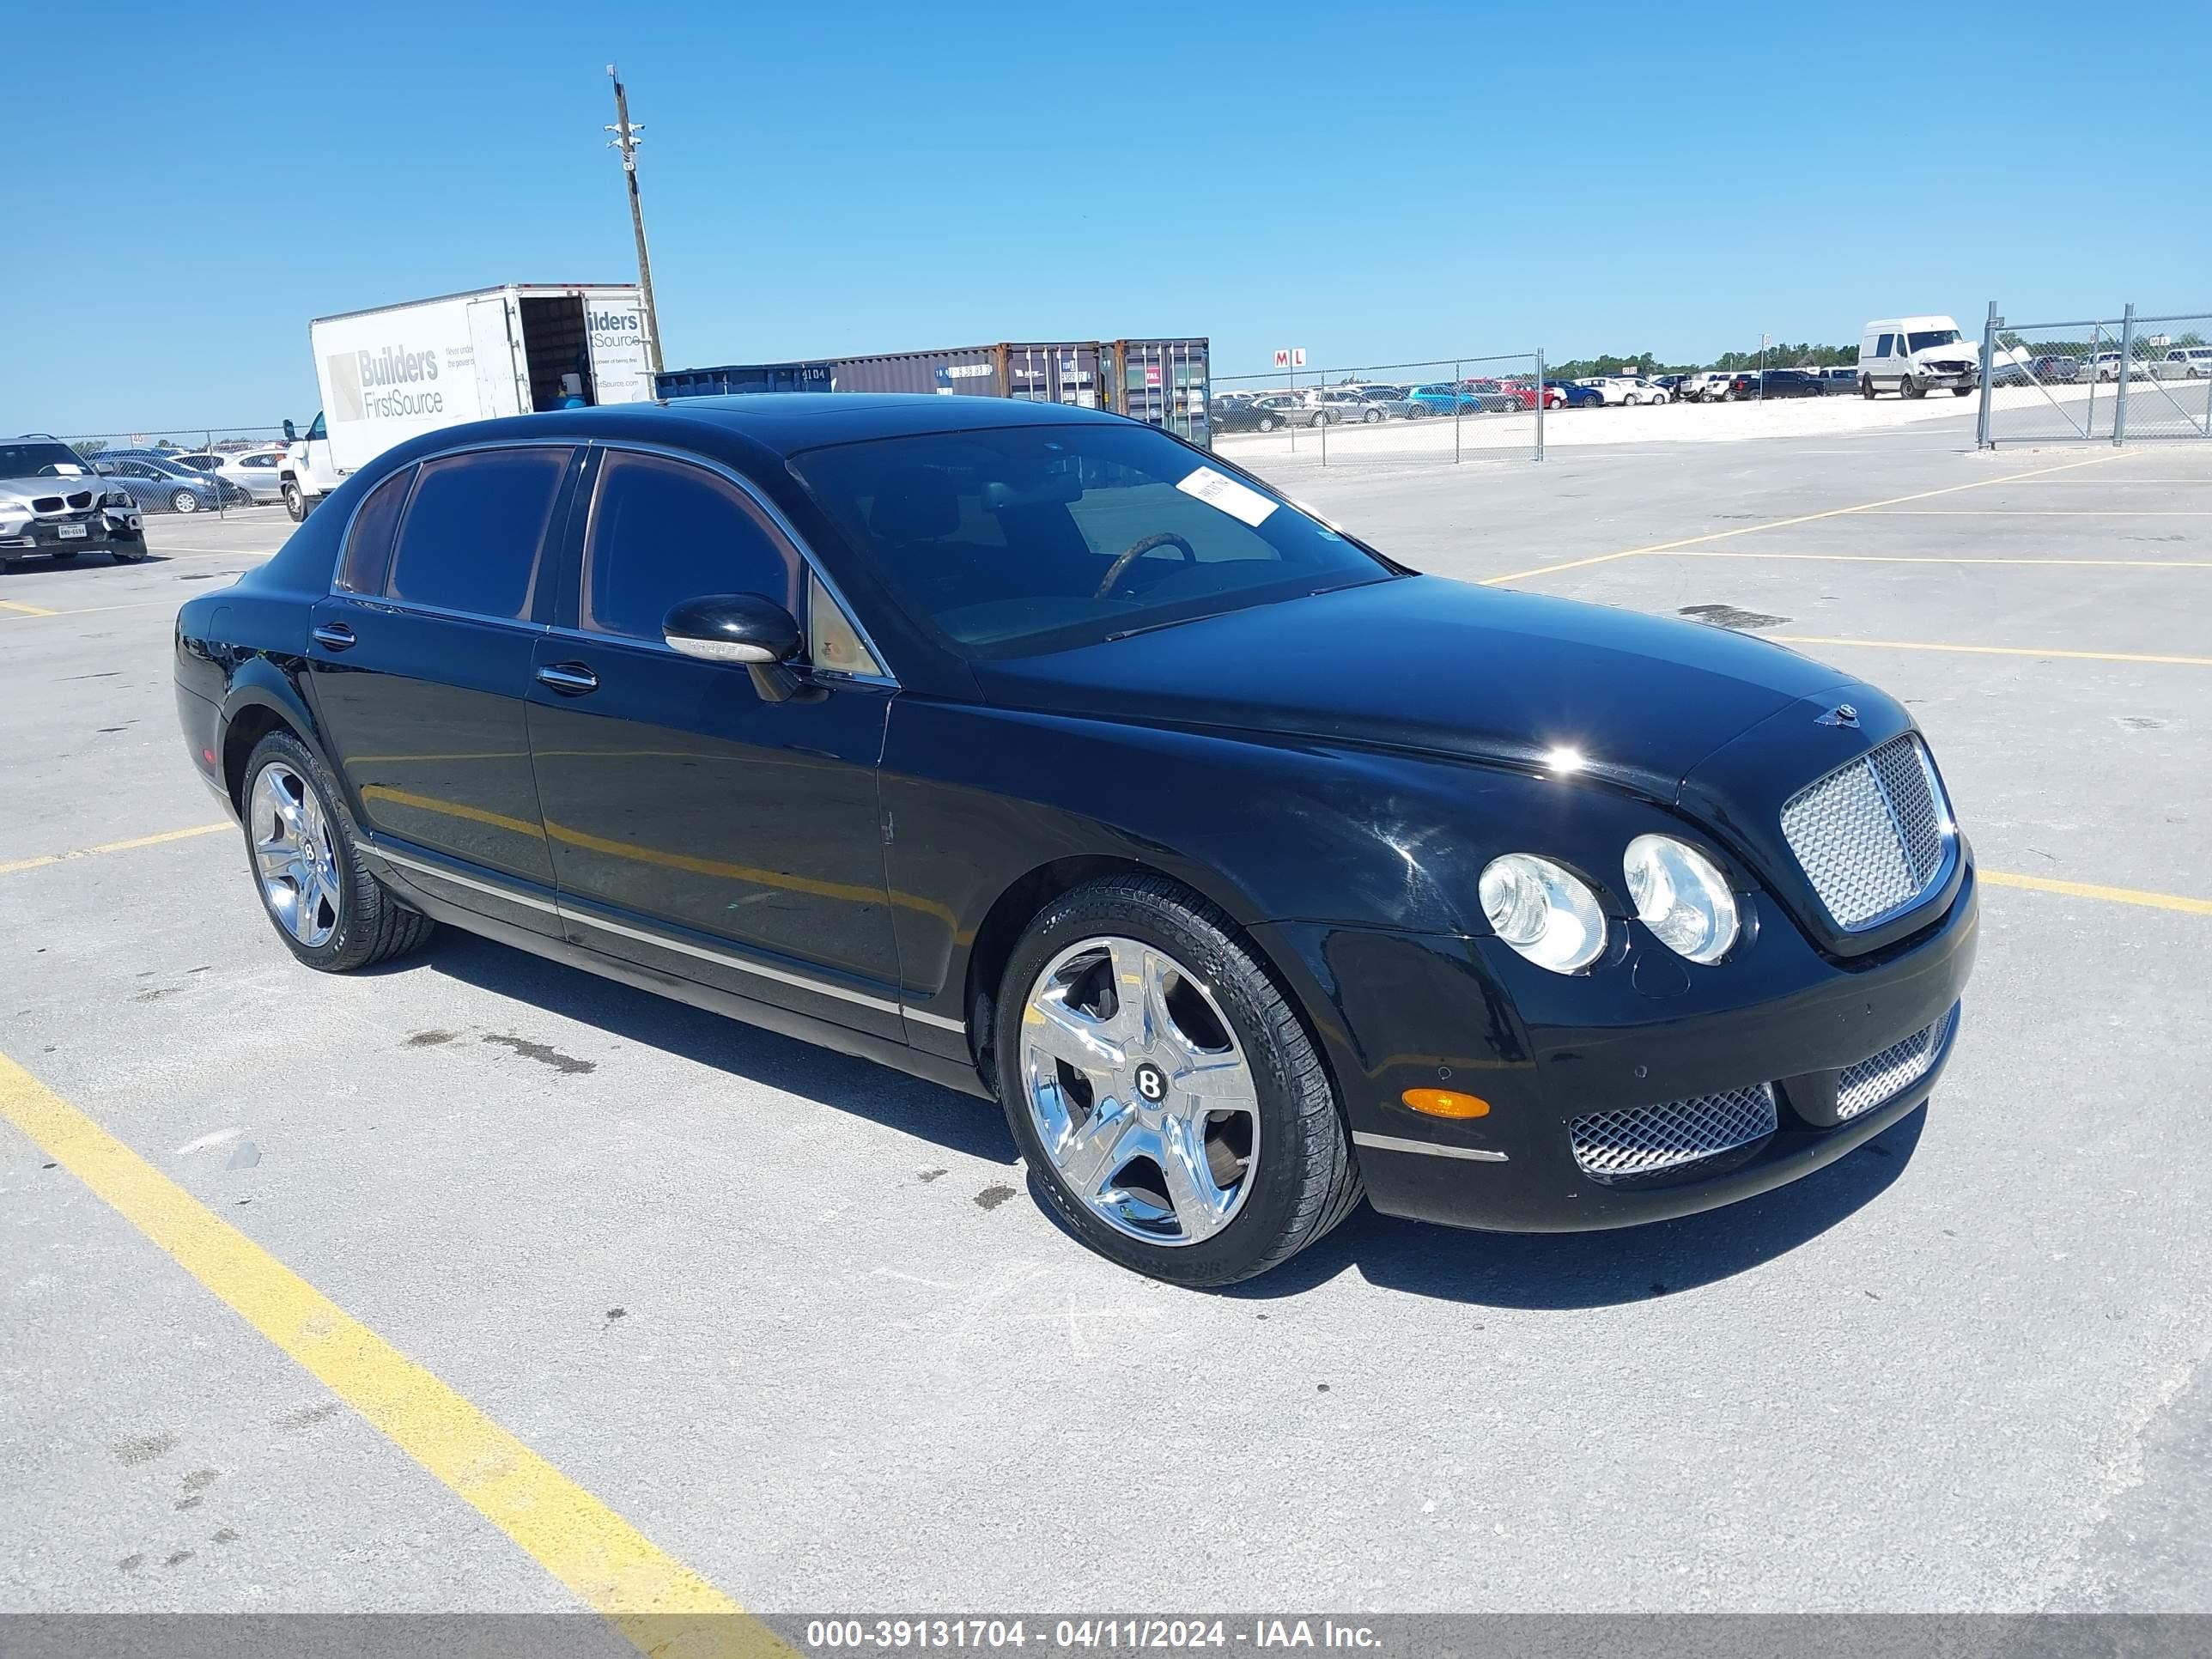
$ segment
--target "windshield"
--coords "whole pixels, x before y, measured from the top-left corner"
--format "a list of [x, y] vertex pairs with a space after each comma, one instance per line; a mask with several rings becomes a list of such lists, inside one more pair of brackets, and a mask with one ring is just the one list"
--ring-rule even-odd
[[82, 475], [90, 471], [82, 457], [65, 445], [53, 440], [0, 443], [0, 477], [23, 477]]
[[908, 611], [955, 651], [973, 658], [1006, 657], [1058, 649], [1212, 613], [1389, 578], [1394, 569], [1304, 513], [1217, 468], [1188, 447], [1141, 425], [1079, 424], [923, 434], [817, 449], [793, 456], [790, 467], [854, 546], [872, 555], [883, 578]]
[[1907, 337], [1909, 350], [1917, 351], [1960, 343], [1961, 334], [1954, 329], [1911, 332]]

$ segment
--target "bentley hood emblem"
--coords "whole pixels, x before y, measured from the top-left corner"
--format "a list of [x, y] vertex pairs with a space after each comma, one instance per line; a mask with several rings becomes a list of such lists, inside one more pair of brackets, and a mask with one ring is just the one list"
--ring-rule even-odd
[[1817, 717], [1814, 723], [1824, 726], [1857, 728], [1860, 725], [1857, 711], [1851, 704], [1840, 704]]

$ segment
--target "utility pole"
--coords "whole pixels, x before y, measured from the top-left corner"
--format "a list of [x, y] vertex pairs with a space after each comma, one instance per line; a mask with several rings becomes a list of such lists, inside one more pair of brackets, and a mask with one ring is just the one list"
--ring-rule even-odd
[[645, 327], [645, 342], [648, 373], [658, 375], [663, 366], [647, 236], [643, 222], [635, 157], [641, 128], [629, 120], [625, 89], [614, 64], [608, 64], [606, 69], [613, 87], [618, 123], [604, 129], [616, 135], [609, 145], [621, 152], [636, 247]]

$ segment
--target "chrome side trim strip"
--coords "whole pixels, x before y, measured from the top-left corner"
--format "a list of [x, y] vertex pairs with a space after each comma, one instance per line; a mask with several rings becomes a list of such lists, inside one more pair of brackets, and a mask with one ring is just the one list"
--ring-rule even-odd
[[726, 952], [601, 918], [597, 915], [568, 908], [558, 912], [568, 921], [592, 927], [800, 989], [896, 1015], [901, 1012], [899, 1006], [894, 1002], [759, 963]]
[[902, 1010], [905, 1018], [927, 1025], [963, 1035], [968, 1031], [967, 1021], [949, 1018], [906, 1006]]
[[364, 850], [393, 865], [562, 919], [809, 992], [906, 1018], [964, 1035], [969, 1028], [964, 1021], [902, 1007], [895, 1002], [757, 963], [737, 955], [621, 923], [471, 876], [463, 875], [431, 862], [395, 852], [381, 843], [364, 839]]
[[477, 891], [503, 901], [558, 916], [558, 907], [551, 901], [456, 872], [443, 866], [394, 852], [381, 843], [371, 841], [365, 843], [363, 850], [395, 866]]
[[1508, 1161], [1508, 1154], [1491, 1150], [1454, 1146], [1386, 1135], [1355, 1131], [1352, 1138], [1356, 1144], [1382, 1150], [1451, 1158], [1476, 1161], [1501, 1163]]

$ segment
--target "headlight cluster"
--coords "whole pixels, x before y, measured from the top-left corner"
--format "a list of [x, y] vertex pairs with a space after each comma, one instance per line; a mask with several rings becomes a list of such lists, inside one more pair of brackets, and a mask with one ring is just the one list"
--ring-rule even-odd
[[[1592, 965], [1604, 952], [1607, 932], [1603, 909], [1593, 888], [1557, 861], [1517, 852], [1496, 858], [1483, 870], [1479, 884], [1480, 901], [1496, 935], [1529, 960], [1552, 971], [1571, 975]], [[1644, 834], [1631, 842], [1623, 858], [1623, 879], [1638, 918], [1670, 949], [1691, 962], [1707, 965], [1725, 958], [1741, 934], [1741, 918], [1734, 892], [1723, 872], [1699, 850], [1672, 836]]]

